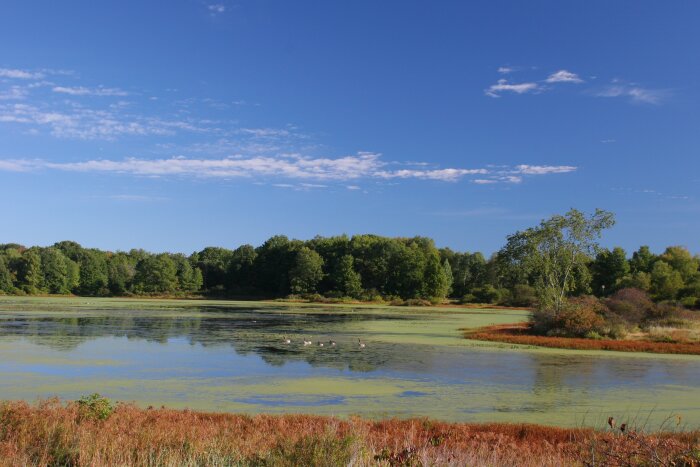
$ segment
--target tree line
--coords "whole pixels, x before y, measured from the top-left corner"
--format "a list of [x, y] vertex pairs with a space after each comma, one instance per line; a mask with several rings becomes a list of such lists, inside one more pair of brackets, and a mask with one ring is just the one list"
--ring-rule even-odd
[[140, 249], [112, 252], [83, 247], [76, 242], [62, 241], [48, 247], [27, 247], [17, 244], [0, 244], [0, 294], [70, 294], [93, 296], [166, 295], [171, 296], [199, 294], [222, 297], [278, 297], [293, 296], [385, 301], [428, 300], [437, 302], [449, 297], [464, 302], [531, 306], [548, 298], [539, 291], [560, 289], [543, 287], [543, 281], [554, 280], [548, 274], [557, 254], [577, 256], [567, 267], [562, 294], [608, 296], [624, 288], [639, 288], [658, 301], [673, 300], [690, 307], [700, 306], [700, 259], [681, 246], [670, 246], [657, 255], [644, 245], [630, 255], [622, 248], [570, 251], [555, 244], [546, 255], [539, 254], [531, 238], [540, 230], [530, 230], [511, 235], [505, 247], [488, 258], [478, 252], [456, 252], [448, 248], [437, 248], [433, 240], [425, 237], [391, 238], [374, 235], [319, 237], [304, 241], [274, 236], [259, 246], [243, 245], [235, 249], [209, 247], [189, 255], [167, 253], [153, 254]]

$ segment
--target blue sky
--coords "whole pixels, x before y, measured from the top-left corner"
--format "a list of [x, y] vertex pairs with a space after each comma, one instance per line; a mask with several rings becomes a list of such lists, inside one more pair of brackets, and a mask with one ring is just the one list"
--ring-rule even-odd
[[393, 236], [430, 235], [441, 246], [491, 253], [503, 245], [506, 235], [573, 207], [588, 211], [599, 207], [616, 212], [618, 224], [603, 239], [606, 246], [620, 245], [631, 250], [645, 243], [657, 251], [676, 243], [700, 252], [700, 101], [699, 2], [605, 1], [485, 1], [479, 2], [202, 0], [93, 2], [4, 1], [0, 18], [0, 195], [4, 201], [0, 225], [0, 241], [45, 245], [68, 238], [98, 248], [190, 252], [208, 245], [258, 244], [276, 233], [304, 239], [320, 235], [371, 233]]

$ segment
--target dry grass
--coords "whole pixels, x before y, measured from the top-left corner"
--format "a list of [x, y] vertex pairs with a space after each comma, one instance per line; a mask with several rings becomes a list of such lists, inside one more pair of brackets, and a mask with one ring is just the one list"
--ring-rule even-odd
[[[700, 342], [660, 341], [653, 338], [619, 340], [558, 337], [543, 336], [531, 334], [530, 327], [525, 323], [512, 324], [491, 326], [477, 329], [470, 329], [464, 330], [464, 337], [470, 339], [557, 348], [584, 350], [609, 350], [618, 351], [700, 355]], [[684, 331], [678, 330], [673, 335], [677, 340], [684, 336]]]
[[204, 413], [166, 409], [140, 409], [131, 405], [120, 405], [103, 420], [92, 416], [76, 403], [64, 404], [57, 400], [46, 400], [33, 405], [22, 402], [0, 403], [0, 466], [51, 465], [90, 466], [113, 465], [183, 466], [192, 465], [454, 465], [492, 466], [659, 465], [698, 466], [698, 432], [645, 435], [631, 431], [595, 431], [588, 429], [569, 429], [522, 424], [455, 424], [418, 420], [396, 420], [374, 421], [356, 418], [345, 420], [310, 415], [258, 416]]

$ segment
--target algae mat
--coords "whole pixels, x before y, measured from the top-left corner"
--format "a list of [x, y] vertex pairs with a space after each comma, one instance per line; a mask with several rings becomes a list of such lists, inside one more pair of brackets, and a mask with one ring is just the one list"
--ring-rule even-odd
[[256, 302], [35, 298], [0, 298], [0, 399], [27, 399], [54, 396], [72, 399], [97, 391], [111, 398], [148, 405], [221, 411], [283, 413], [293, 412], [380, 417], [428, 417], [454, 421], [517, 421], [563, 425], [602, 425], [609, 415], [657, 428], [668, 419], [687, 427], [700, 427], [700, 357], [540, 349], [463, 340], [459, 329], [528, 319], [525, 310], [298, 305]]

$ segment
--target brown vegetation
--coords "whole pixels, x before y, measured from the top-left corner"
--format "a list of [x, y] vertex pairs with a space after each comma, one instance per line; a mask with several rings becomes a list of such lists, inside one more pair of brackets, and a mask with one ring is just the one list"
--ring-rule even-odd
[[469, 339], [556, 348], [583, 350], [606, 350], [632, 352], [641, 352], [700, 355], [700, 342], [688, 342], [684, 343], [672, 342], [660, 342], [651, 340], [633, 339], [625, 339], [621, 340], [547, 336], [534, 334], [530, 325], [523, 323], [516, 323], [464, 330], [464, 336]]
[[57, 400], [46, 400], [33, 405], [22, 402], [0, 403], [0, 465], [270, 465], [550, 465], [672, 465], [699, 466], [700, 432], [641, 434], [629, 427], [623, 432], [613, 424], [605, 431], [561, 428], [522, 424], [459, 424], [417, 420], [396, 420], [374, 421], [356, 418], [346, 420], [310, 415], [258, 416], [206, 413], [165, 409], [140, 409], [132, 405], [120, 404], [113, 411], [109, 404], [91, 396], [78, 403], [64, 404]]

